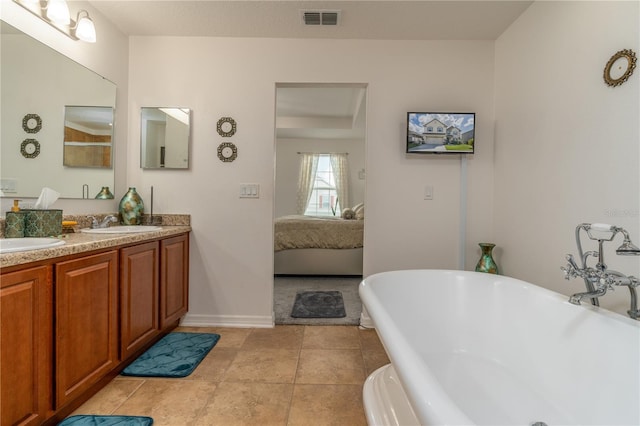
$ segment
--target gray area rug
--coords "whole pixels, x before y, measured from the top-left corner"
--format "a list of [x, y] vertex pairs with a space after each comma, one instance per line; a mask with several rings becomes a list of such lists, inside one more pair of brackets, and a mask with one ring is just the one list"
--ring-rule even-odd
[[297, 318], [342, 318], [346, 316], [342, 295], [340, 291], [306, 291], [297, 293], [292, 311], [291, 316]]
[[[274, 280], [274, 307], [276, 324], [325, 325], [359, 325], [362, 306], [358, 293], [358, 287], [363, 278], [356, 277], [304, 276], [276, 276]], [[297, 293], [302, 291], [337, 291], [341, 292], [346, 313], [346, 317], [340, 318], [295, 318], [291, 316], [292, 310]]]

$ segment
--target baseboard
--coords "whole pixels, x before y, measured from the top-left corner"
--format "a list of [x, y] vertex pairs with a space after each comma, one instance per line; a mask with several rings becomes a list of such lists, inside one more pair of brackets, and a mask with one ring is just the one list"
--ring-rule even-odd
[[200, 327], [231, 327], [254, 328], [272, 328], [275, 324], [273, 316], [253, 316], [231, 315], [205, 315], [191, 314], [187, 313], [180, 324], [181, 326]]

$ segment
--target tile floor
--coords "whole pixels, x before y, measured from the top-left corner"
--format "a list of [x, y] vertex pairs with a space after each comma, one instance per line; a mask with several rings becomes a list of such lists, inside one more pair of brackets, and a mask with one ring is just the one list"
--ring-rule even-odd
[[119, 376], [78, 409], [74, 414], [102, 414], [151, 416], [154, 420], [154, 426], [275, 425], [347, 425], [351, 426], [366, 425], [362, 402], [362, 388], [364, 380], [372, 371], [389, 362], [375, 331], [360, 329], [356, 326], [320, 326], [282, 325], [271, 329], [215, 328], [198, 328], [180, 327], [175, 331], [211, 332], [221, 334], [220, 341], [190, 376], [182, 379], [138, 378]]

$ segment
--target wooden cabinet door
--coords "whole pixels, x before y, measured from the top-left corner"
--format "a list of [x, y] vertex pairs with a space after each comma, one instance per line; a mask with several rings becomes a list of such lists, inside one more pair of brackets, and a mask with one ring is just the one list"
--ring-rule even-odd
[[53, 390], [52, 369], [53, 360], [52, 271], [51, 266], [40, 266], [16, 272], [0, 275], [0, 403], [1, 425], [40, 425], [53, 410], [52, 397]]
[[188, 234], [185, 234], [165, 239], [161, 241], [161, 262], [160, 285], [160, 327], [163, 329], [178, 321], [188, 310], [188, 297], [189, 241]]
[[59, 408], [82, 393], [118, 365], [118, 290], [117, 286], [118, 270], [118, 250], [106, 252], [56, 264], [56, 396], [56, 407]]
[[159, 333], [159, 243], [155, 241], [121, 249], [120, 256], [120, 295], [121, 323], [120, 327], [121, 333], [121, 359], [125, 359], [143, 346]]

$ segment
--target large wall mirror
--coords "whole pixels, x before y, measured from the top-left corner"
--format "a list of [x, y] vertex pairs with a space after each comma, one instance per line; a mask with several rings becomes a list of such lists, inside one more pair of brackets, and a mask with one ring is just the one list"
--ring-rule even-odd
[[188, 169], [189, 163], [190, 115], [190, 109], [173, 107], [142, 107], [141, 112], [141, 167], [145, 169]]
[[[0, 135], [0, 176], [2, 196], [11, 198], [38, 197], [43, 187], [47, 186], [59, 192], [63, 198], [94, 198], [103, 186], [114, 187], [113, 149], [113, 118], [116, 99], [116, 85], [88, 69], [4, 22], [0, 20], [1, 102]], [[65, 138], [65, 127], [75, 128], [85, 134], [81, 140], [79, 132], [70, 139]], [[85, 150], [93, 156], [95, 160], [83, 160]]]

